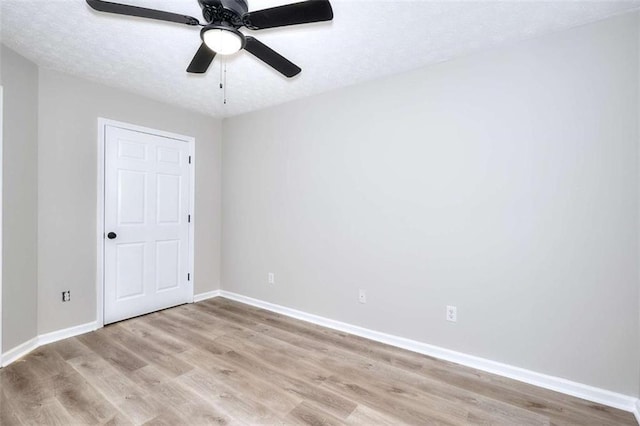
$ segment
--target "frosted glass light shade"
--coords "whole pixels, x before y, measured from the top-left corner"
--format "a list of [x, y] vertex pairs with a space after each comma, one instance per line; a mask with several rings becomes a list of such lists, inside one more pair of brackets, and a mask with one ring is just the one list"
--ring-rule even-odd
[[242, 36], [233, 31], [224, 29], [213, 28], [206, 30], [203, 34], [203, 40], [206, 45], [217, 54], [222, 55], [230, 55], [236, 53], [242, 48], [243, 42]]

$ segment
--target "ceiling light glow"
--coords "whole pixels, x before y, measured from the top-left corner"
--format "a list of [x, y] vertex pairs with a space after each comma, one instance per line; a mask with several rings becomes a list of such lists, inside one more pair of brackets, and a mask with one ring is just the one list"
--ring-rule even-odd
[[237, 30], [230, 28], [224, 28], [216, 27], [214, 28], [204, 28], [202, 34], [202, 38], [205, 44], [213, 51], [220, 55], [230, 55], [235, 53], [242, 49], [244, 44], [244, 36]]

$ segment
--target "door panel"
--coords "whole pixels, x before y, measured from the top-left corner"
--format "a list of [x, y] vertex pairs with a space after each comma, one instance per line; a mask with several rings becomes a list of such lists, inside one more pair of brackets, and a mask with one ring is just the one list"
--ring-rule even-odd
[[189, 239], [188, 215], [190, 187], [189, 160], [189, 147], [187, 142], [106, 125], [105, 142], [105, 235], [111, 232], [117, 234], [114, 239], [105, 238], [105, 267], [104, 320], [105, 324], [191, 301], [193, 287], [188, 279]]
[[180, 240], [171, 240], [169, 241], [159, 241], [156, 243], [157, 263], [157, 290], [165, 290], [175, 288], [179, 285], [180, 257]]
[[128, 158], [138, 160], [146, 160], [147, 152], [145, 144], [135, 142], [128, 140], [122, 139], [118, 141], [118, 158]]
[[181, 176], [158, 174], [157, 177], [157, 201], [158, 205], [157, 214], [157, 223], [162, 224], [177, 224], [180, 219], [181, 195]]
[[143, 172], [132, 171], [128, 170], [118, 170], [118, 179], [117, 183], [118, 189], [118, 225], [135, 225], [133, 224], [143, 225], [145, 222], [146, 199], [145, 195], [147, 186], [146, 183], [147, 174]]
[[158, 162], [167, 164], [180, 165], [180, 155], [179, 151], [171, 149], [160, 147], [157, 152], [158, 158]]
[[144, 287], [145, 245], [141, 243], [136, 243], [132, 244], [118, 244], [116, 248], [117, 252], [116, 269], [116, 299], [120, 300], [131, 297], [144, 295]]

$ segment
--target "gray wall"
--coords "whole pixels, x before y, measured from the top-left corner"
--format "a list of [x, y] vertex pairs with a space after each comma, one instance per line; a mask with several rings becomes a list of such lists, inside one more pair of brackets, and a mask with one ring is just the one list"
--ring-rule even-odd
[[4, 208], [2, 225], [3, 259], [2, 282], [3, 287], [2, 310], [2, 350], [5, 352], [37, 335], [37, 181], [38, 71], [37, 66], [6, 47], [0, 45], [2, 83], [4, 94], [3, 117], [3, 204]]
[[[224, 289], [319, 315], [631, 395], [639, 395], [638, 176], [638, 17], [632, 14], [400, 75], [223, 121], [223, 232], [222, 283]], [[445, 305], [458, 306], [458, 323], [445, 322]], [[358, 288], [367, 289], [368, 304], [358, 304]], [[276, 285], [267, 285], [267, 272], [275, 272]]]
[[[97, 118], [102, 117], [195, 137], [196, 141], [196, 163], [195, 294], [219, 289], [220, 265], [220, 198], [221, 122], [215, 119], [46, 69], [41, 69], [39, 76], [39, 141], [38, 164], [39, 175], [38, 248], [38, 332], [44, 333], [93, 321], [96, 313], [96, 277]], [[61, 291], [71, 289], [71, 302], [61, 303]]]

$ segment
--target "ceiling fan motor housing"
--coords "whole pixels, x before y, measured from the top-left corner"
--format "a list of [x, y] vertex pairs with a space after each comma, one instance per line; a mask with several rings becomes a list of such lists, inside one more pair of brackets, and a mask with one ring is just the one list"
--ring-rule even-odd
[[243, 25], [242, 18], [248, 11], [248, 3], [244, 0], [198, 0], [199, 4], [203, 11], [203, 16], [206, 21], [211, 24], [229, 24], [237, 28]]

